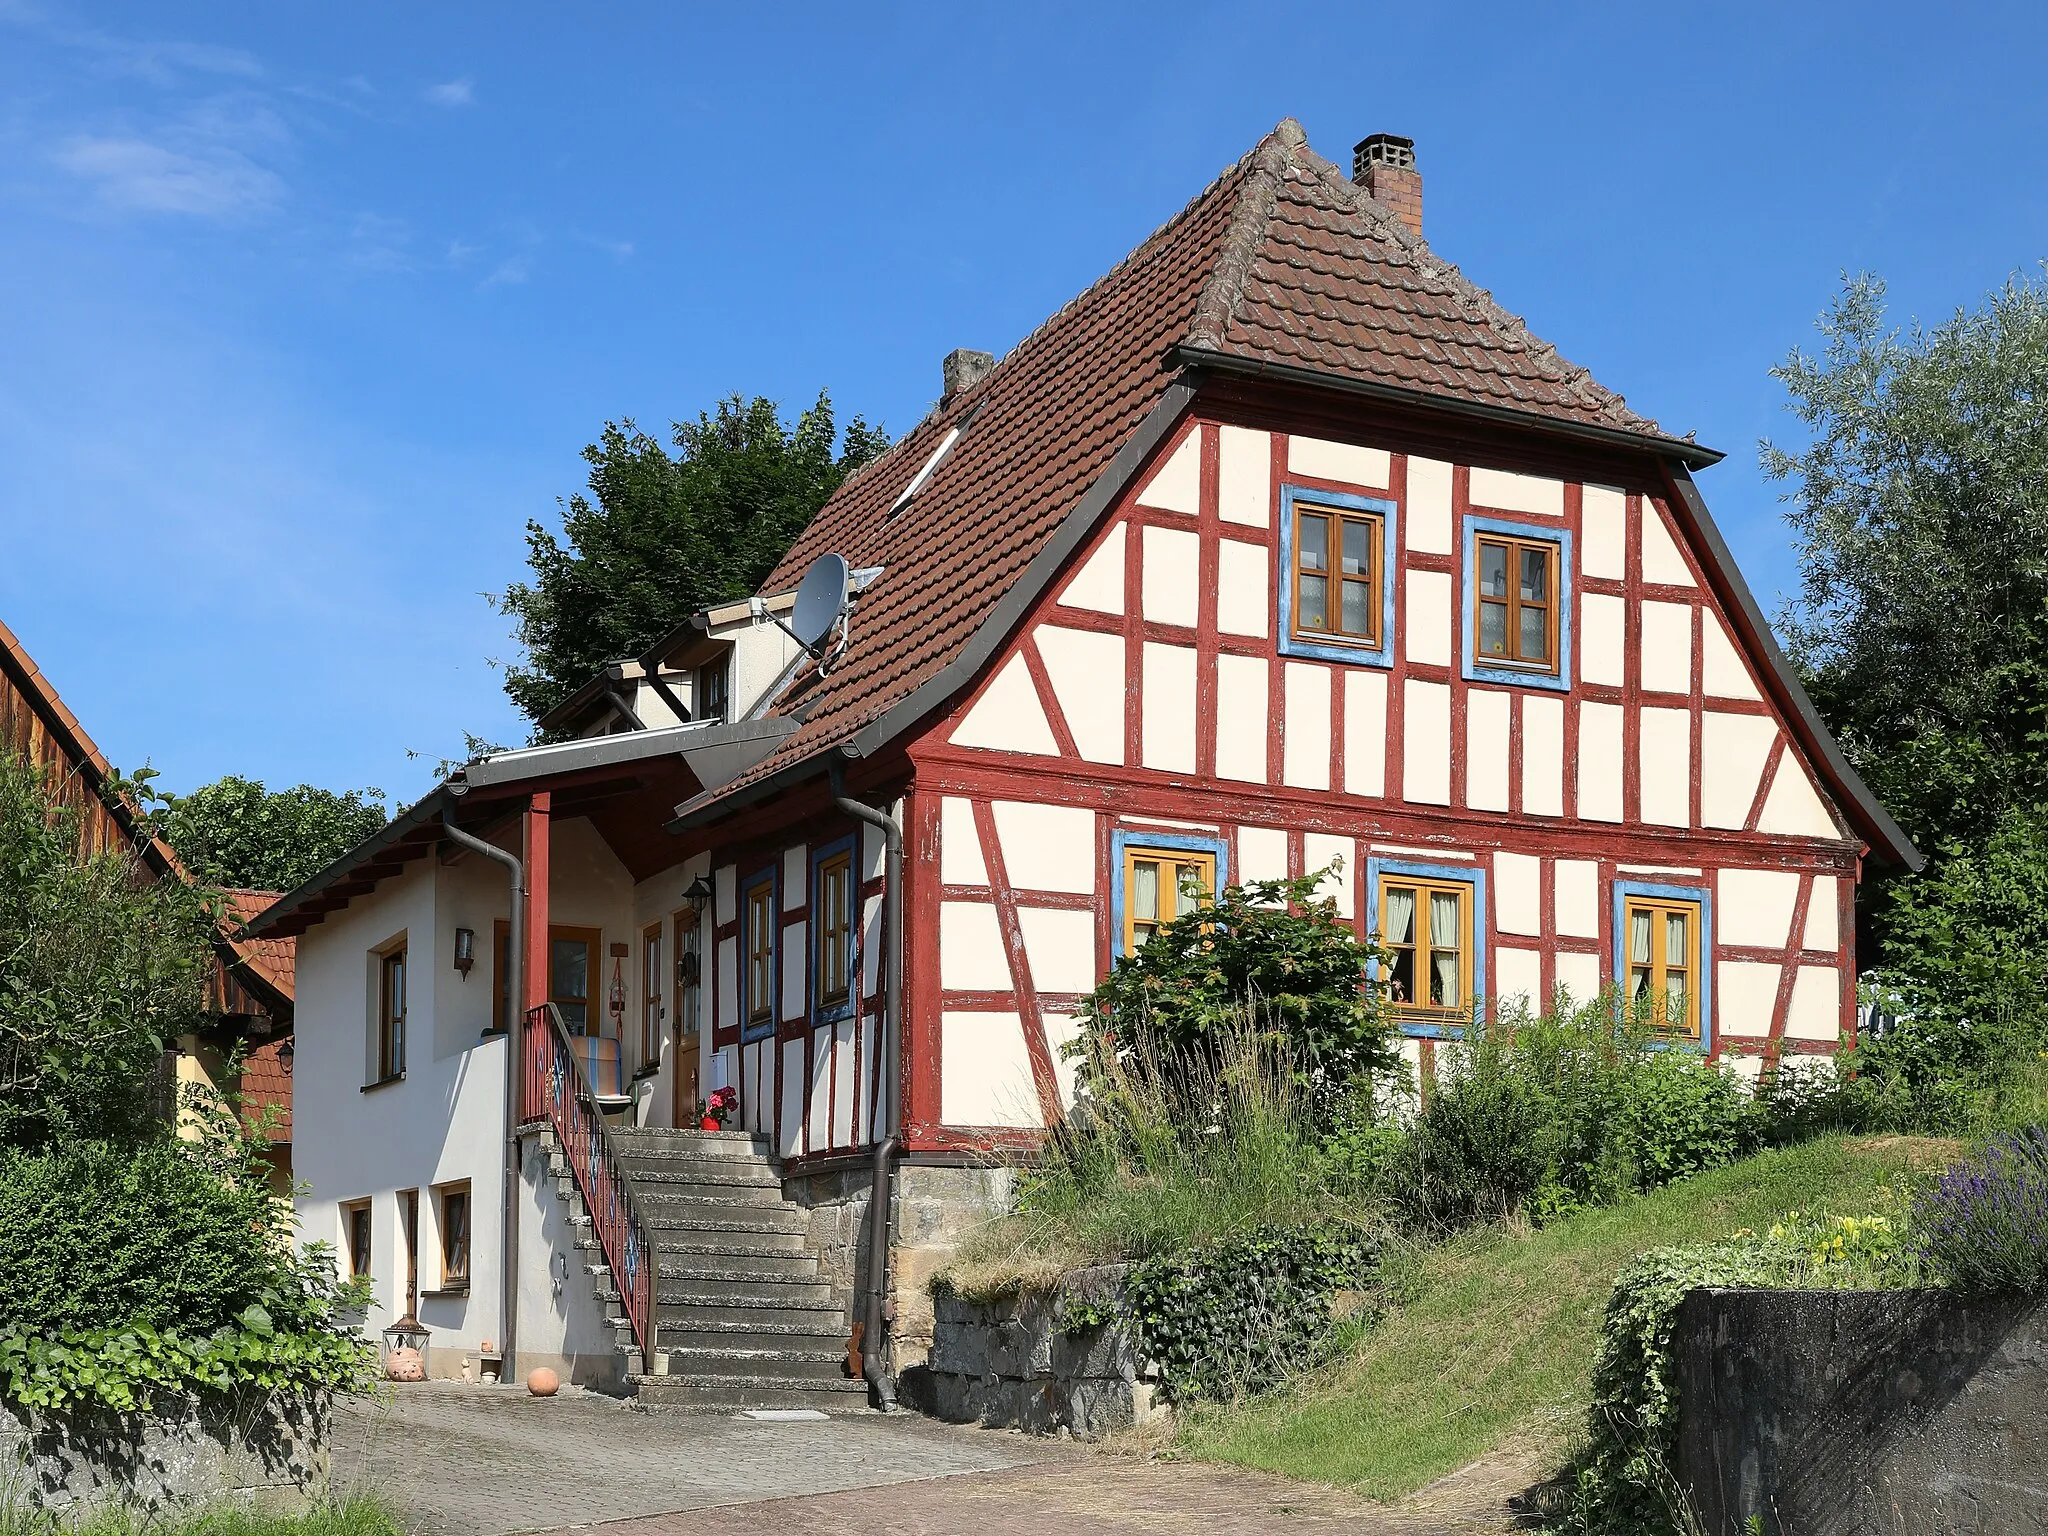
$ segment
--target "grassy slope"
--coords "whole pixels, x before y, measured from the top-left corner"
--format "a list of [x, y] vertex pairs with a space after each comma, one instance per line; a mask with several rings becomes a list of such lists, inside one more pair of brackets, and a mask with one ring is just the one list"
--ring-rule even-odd
[[1531, 1235], [1480, 1233], [1424, 1256], [1412, 1294], [1345, 1359], [1289, 1394], [1199, 1416], [1186, 1427], [1187, 1449], [1201, 1456], [1354, 1487], [1375, 1498], [1398, 1498], [1512, 1440], [1559, 1444], [1581, 1421], [1597, 1333], [1613, 1276], [1630, 1258], [1654, 1246], [1717, 1238], [1796, 1208], [1855, 1213], [1902, 1171], [1940, 1161], [1954, 1144], [1896, 1138], [1853, 1140], [1827, 1138], [1743, 1161], [1620, 1207], [1591, 1211]]

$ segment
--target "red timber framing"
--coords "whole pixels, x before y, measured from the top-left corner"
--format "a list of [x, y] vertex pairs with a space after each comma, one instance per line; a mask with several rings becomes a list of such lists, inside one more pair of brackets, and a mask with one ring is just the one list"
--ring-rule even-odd
[[[1200, 467], [1199, 492], [1168, 507], [1147, 504], [1147, 475], [1098, 528], [968, 694], [914, 742], [908, 1088], [913, 1149], [1011, 1144], [1015, 1129], [943, 1123], [948, 1067], [941, 1050], [946, 1013], [1017, 1014], [1043, 1122], [1058, 1114], [1053, 1021], [1079, 1001], [1033, 974], [1024, 914], [1081, 908], [1095, 916], [1097, 974], [1109, 966], [1116, 927], [1112, 838], [1153, 831], [1214, 838], [1236, 879], [1316, 869], [1341, 850], [1351, 920], [1367, 925], [1369, 859], [1423, 859], [1489, 876], [1482, 941], [1495, 993], [1507, 956], [1538, 1006], [1558, 985], [1613, 982], [1616, 887], [1644, 883], [1703, 890], [1713, 911], [1714, 1053], [1732, 1056], [1827, 1055], [1854, 1032], [1853, 908], [1863, 850], [1826, 797], [1798, 725], [1780, 708], [1742, 620], [1701, 555], [1687, 509], [1653, 461], [1406, 420], [1399, 431], [1362, 428], [1359, 412], [1300, 411], [1230, 387], [1215, 389], [1156, 453], [1153, 476], [1189, 441]], [[1280, 653], [1275, 603], [1283, 487], [1391, 502], [1392, 656], [1381, 668]], [[1564, 689], [1499, 685], [1467, 665], [1468, 529], [1476, 518], [1551, 531], [1570, 555], [1572, 668]], [[995, 823], [1004, 803], [1084, 809], [1095, 818], [1086, 893], [1020, 886]], [[941, 988], [937, 936], [948, 903], [990, 906], [1009, 974], [1006, 986]], [[1188, 657], [1185, 755], [1170, 763], [1148, 714], [1147, 665], [1166, 646]], [[1114, 729], [1078, 690], [1070, 643], [1051, 630], [1118, 641], [1124, 676]], [[1044, 723], [1015, 731], [1016, 749], [991, 744], [988, 730], [961, 731], [1016, 659]], [[1291, 462], [1295, 435], [1384, 452], [1384, 472], [1369, 480], [1328, 478]], [[1265, 518], [1219, 505], [1228, 434], [1264, 455]], [[1176, 568], [1196, 589], [1172, 618], [1144, 564], [1160, 534], [1200, 540]], [[1418, 545], [1414, 454], [1449, 467], [1447, 506]], [[1236, 660], [1264, 666], [1262, 720], [1236, 713], [1220, 674]], [[1220, 608], [1253, 559], [1266, 573], [1264, 629]], [[1064, 602], [1065, 589], [1110, 545], [1121, 546], [1120, 580]], [[1551, 503], [1497, 504], [1512, 486], [1495, 472], [1560, 481]], [[1802, 987], [1831, 988], [1823, 1038], [1807, 1005], [1803, 1033], [1788, 1033]], [[1804, 824], [1770, 812], [1780, 775], [1800, 775]], [[1761, 879], [1786, 907], [1764, 920], [1729, 894]], [[1432, 754], [1409, 739], [1419, 704], [1438, 711]], [[1589, 599], [1614, 623], [1619, 653], [1584, 618]], [[948, 862], [941, 836], [974, 838], [973, 860]], [[937, 873], [946, 862], [978, 865], [982, 882]], [[1504, 862], [1522, 884], [1513, 904], [1500, 893]], [[1753, 749], [1733, 768], [1728, 740]], [[1602, 487], [1597, 527], [1586, 486]], [[1242, 736], [1263, 735], [1248, 759]]]
[[525, 917], [522, 1017], [549, 1002], [551, 898], [552, 791], [541, 791], [530, 795], [521, 818], [521, 849], [528, 895]]

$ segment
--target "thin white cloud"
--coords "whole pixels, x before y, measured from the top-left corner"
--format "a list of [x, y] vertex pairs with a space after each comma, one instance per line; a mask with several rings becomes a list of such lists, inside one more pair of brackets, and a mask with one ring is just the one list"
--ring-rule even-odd
[[120, 209], [221, 218], [257, 211], [275, 204], [285, 192], [282, 179], [233, 150], [217, 148], [201, 153], [185, 153], [136, 137], [79, 136], [66, 141], [54, 155], [58, 166], [95, 185], [104, 201]]
[[480, 286], [484, 288], [501, 285], [515, 285], [524, 283], [529, 276], [530, 264], [526, 256], [515, 256], [500, 263], [483, 281]]
[[472, 78], [465, 76], [450, 81], [429, 86], [423, 93], [425, 99], [435, 105], [452, 108], [474, 105], [474, 83]]

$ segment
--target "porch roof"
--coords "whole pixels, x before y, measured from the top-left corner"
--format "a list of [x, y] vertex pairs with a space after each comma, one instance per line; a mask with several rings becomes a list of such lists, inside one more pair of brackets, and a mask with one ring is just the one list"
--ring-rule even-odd
[[553, 818], [587, 817], [637, 881], [676, 861], [681, 854], [661, 827], [676, 802], [732, 780], [797, 728], [794, 719], [766, 719], [723, 724], [695, 723], [505, 751], [465, 764], [388, 824], [256, 915], [243, 930], [244, 939], [295, 937], [440, 846], [444, 816], [453, 814], [464, 829], [489, 840], [504, 838], [532, 793], [551, 792]]

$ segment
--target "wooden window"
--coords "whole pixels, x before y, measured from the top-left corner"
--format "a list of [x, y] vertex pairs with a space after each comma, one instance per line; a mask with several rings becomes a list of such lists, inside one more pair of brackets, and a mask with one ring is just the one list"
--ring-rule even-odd
[[372, 1261], [372, 1205], [368, 1199], [345, 1203], [341, 1208], [350, 1279], [369, 1275]]
[[559, 1010], [570, 1034], [586, 1035], [602, 1033], [596, 1016], [592, 1013], [593, 987], [600, 977], [599, 952], [602, 936], [599, 930], [562, 927], [550, 927], [549, 999]]
[[816, 868], [812, 920], [816, 936], [814, 959], [814, 996], [818, 1009], [839, 1008], [850, 1002], [853, 906], [852, 852], [843, 850], [820, 861]]
[[640, 1060], [643, 1067], [655, 1067], [660, 1061], [665, 971], [662, 956], [662, 926], [656, 923], [643, 931], [641, 1050]]
[[1506, 665], [1550, 673], [1558, 671], [1559, 582], [1561, 558], [1558, 544], [1486, 532], [1474, 537], [1474, 661], [1489, 665]]
[[1381, 643], [1383, 519], [1376, 515], [1304, 503], [1294, 508], [1292, 592], [1292, 627], [1295, 637], [1376, 647]]
[[1379, 895], [1380, 939], [1389, 956], [1389, 1001], [1402, 1011], [1422, 1016], [1470, 1015], [1474, 991], [1473, 886], [1460, 882], [1389, 874], [1382, 876]]
[[1131, 956], [1163, 925], [1196, 909], [1202, 899], [1215, 893], [1217, 859], [1213, 852], [1126, 847], [1124, 856], [1123, 953]]
[[693, 694], [693, 719], [697, 721], [724, 721], [728, 707], [729, 658], [722, 657], [697, 668]]
[[379, 957], [379, 993], [377, 1021], [377, 1081], [382, 1082], [401, 1076], [405, 1070], [407, 998], [407, 953], [404, 942], [382, 952]]
[[400, 1193], [400, 1207], [403, 1219], [403, 1234], [405, 1245], [405, 1313], [416, 1315], [419, 1291], [418, 1278], [419, 1236], [419, 1190], [411, 1189]]
[[773, 872], [763, 872], [744, 892], [744, 938], [746, 962], [745, 1032], [750, 1038], [775, 1028], [776, 909]]
[[442, 1288], [467, 1287], [471, 1277], [471, 1198], [469, 1182], [462, 1182], [437, 1187], [438, 1221], [441, 1251]]
[[1701, 906], [1694, 901], [1628, 895], [1624, 904], [1624, 935], [1627, 995], [1632, 1006], [1646, 1008], [1651, 1024], [1662, 1030], [1697, 1038], [1699, 1031], [1697, 992]]
[[677, 1038], [677, 1057], [672, 1078], [673, 1123], [678, 1126], [694, 1125], [698, 1113], [703, 985], [702, 964], [702, 915], [689, 908], [673, 913], [671, 928], [675, 971], [675, 1014]]

